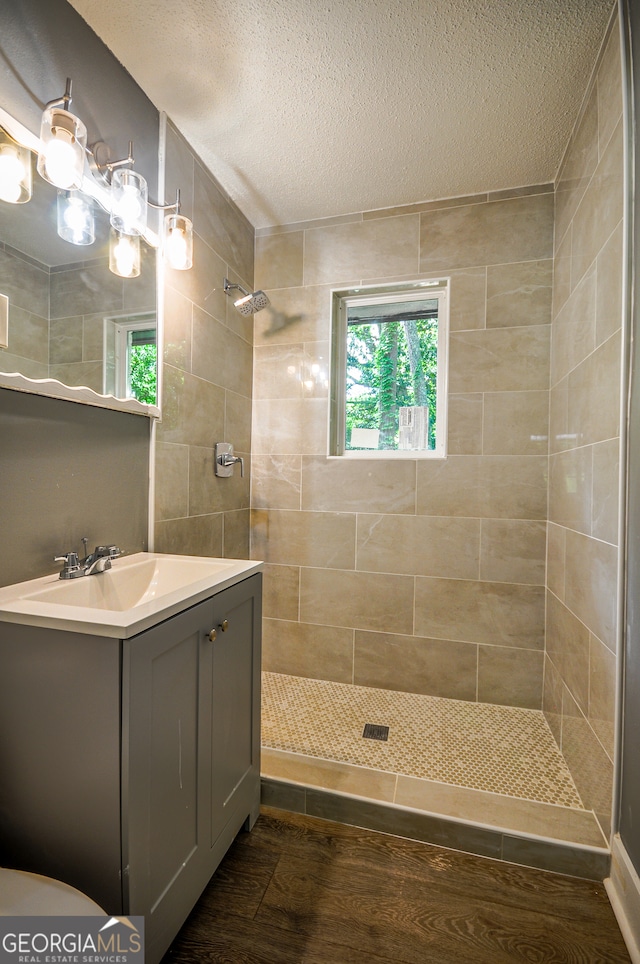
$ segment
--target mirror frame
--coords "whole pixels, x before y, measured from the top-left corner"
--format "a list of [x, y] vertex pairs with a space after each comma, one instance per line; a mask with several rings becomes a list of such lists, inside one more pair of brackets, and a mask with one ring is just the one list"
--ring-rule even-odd
[[[146, 416], [156, 420], [161, 418], [160, 400], [161, 396], [163, 309], [161, 274], [161, 260], [158, 255], [159, 237], [151, 228], [147, 228], [143, 237], [155, 252], [156, 268], [157, 377], [157, 405], [143, 403], [134, 398], [120, 398], [113, 395], [101, 394], [86, 386], [70, 386], [52, 378], [34, 379], [17, 372], [0, 372], [0, 387], [89, 405], [97, 407]], [[15, 139], [37, 155], [40, 148], [40, 139], [0, 106], [0, 125]], [[81, 191], [94, 199], [108, 214], [110, 209], [108, 188], [93, 176], [87, 159]], [[159, 174], [159, 184], [163, 184], [162, 157], [163, 123], [161, 114], [159, 119], [161, 149], [158, 156]]]

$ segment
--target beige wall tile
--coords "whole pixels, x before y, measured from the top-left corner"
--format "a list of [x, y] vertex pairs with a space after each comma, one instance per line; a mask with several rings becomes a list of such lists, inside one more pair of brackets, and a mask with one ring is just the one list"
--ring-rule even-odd
[[253, 375], [253, 364], [251, 344], [196, 306], [193, 317], [193, 347], [192, 372], [202, 378], [228, 389], [250, 395]]
[[449, 395], [448, 402], [448, 455], [478, 455], [482, 453], [483, 435], [483, 396], [480, 392], [471, 394]]
[[481, 525], [480, 580], [545, 585], [546, 524], [544, 521], [533, 522], [516, 520], [483, 519]]
[[223, 557], [223, 517], [222, 512], [210, 515], [187, 518], [182, 518], [156, 522], [155, 529], [155, 551], [174, 554], [219, 557]]
[[[213, 446], [205, 447], [189, 446], [188, 484], [189, 496], [189, 508], [188, 515], [206, 515], [211, 513], [249, 507], [250, 475], [248, 464], [248, 453], [244, 453], [245, 460], [245, 477], [241, 477], [238, 467], [232, 477], [216, 477], [214, 471], [214, 455]], [[244, 457], [242, 451], [234, 454]]]
[[440, 576], [449, 578], [478, 579], [479, 567], [480, 523], [477, 519], [422, 517], [394, 515], [365, 514], [361, 513], [357, 515], [357, 570], [417, 575]]
[[550, 389], [549, 416], [550, 420], [549, 429], [549, 448], [550, 454], [571, 448], [579, 444], [577, 436], [569, 433], [569, 376]]
[[236, 271], [249, 284], [254, 275], [254, 230], [248, 221], [204, 167], [196, 160], [194, 167], [194, 231]]
[[339, 513], [296, 511], [253, 510], [253, 550], [257, 557], [274, 564], [300, 566], [322, 567], [336, 569], [351, 569], [355, 568], [356, 542], [356, 515], [352, 513]]
[[[550, 258], [552, 254], [553, 232], [553, 194], [496, 201], [422, 213], [420, 217], [420, 271], [447, 271], [454, 268]], [[525, 223], [528, 230], [522, 230]]]
[[477, 645], [449, 640], [429, 639], [383, 633], [357, 631], [355, 637], [354, 684], [457, 699], [475, 701], [477, 681]]
[[546, 649], [547, 653], [576, 702], [586, 715], [588, 708], [589, 688], [590, 633], [583, 623], [552, 594], [548, 592], [547, 599], [546, 632]]
[[620, 407], [619, 390], [621, 375], [621, 336], [619, 332], [602, 345], [568, 376], [568, 400], [567, 405], [568, 433], [578, 445], [594, 443], [617, 437], [619, 433]]
[[623, 138], [622, 121], [620, 120], [615, 129], [576, 212], [574, 223], [572, 246], [572, 287], [580, 280], [597, 255], [603, 243], [611, 234], [623, 215]]
[[248, 508], [224, 511], [223, 526], [223, 555], [227, 558], [246, 559], [250, 558], [250, 512]]
[[[299, 567], [270, 565], [266, 564], [263, 571], [263, 616], [275, 619], [298, 621], [299, 609], [299, 590], [300, 572]], [[252, 552], [252, 558], [256, 558], [256, 554]]]
[[294, 622], [289, 622], [279, 619], [264, 619], [263, 624], [263, 654], [262, 669], [267, 672], [285, 672], [290, 675], [348, 683], [352, 683], [353, 651], [353, 630]]
[[547, 529], [547, 585], [550, 591], [554, 593], [560, 601], [564, 601], [565, 591], [565, 551], [566, 529], [549, 522]]
[[416, 634], [421, 636], [481, 643], [525, 649], [542, 649], [544, 640], [544, 591], [542, 587], [471, 581], [417, 577], [416, 582]]
[[613, 766], [582, 713], [565, 688], [563, 704], [562, 741], [561, 748], [586, 809], [593, 809], [607, 839], [610, 837], [613, 784]]
[[595, 318], [596, 274], [594, 265], [589, 268], [573, 291], [554, 321], [552, 329], [551, 350], [550, 384], [554, 385], [587, 357], [595, 349]]
[[548, 325], [551, 321], [553, 262], [550, 258], [542, 261], [528, 261], [519, 263], [489, 266], [487, 270], [487, 328], [496, 328], [520, 326]]
[[[34, 361], [47, 365], [49, 360], [49, 323], [47, 319], [9, 302], [9, 350], [0, 349], [3, 371], [12, 371], [17, 369], [6, 366], [6, 361], [9, 354], [13, 356], [23, 356]], [[18, 368], [23, 374], [27, 374], [22, 369]], [[45, 368], [44, 377], [47, 373]], [[0, 288], [4, 292], [5, 288]]]
[[304, 284], [309, 285], [332, 283], [347, 283], [384, 276], [399, 275], [413, 275], [420, 269], [418, 264], [420, 215], [415, 214], [393, 218], [386, 218], [313, 229], [305, 232], [304, 272]]
[[[226, 389], [225, 396], [224, 437], [221, 439], [216, 436], [217, 441], [224, 440], [232, 442], [236, 451], [241, 452], [250, 452], [251, 446], [252, 406], [250, 397]], [[211, 429], [209, 438], [215, 434]]]
[[479, 647], [478, 676], [478, 701], [540, 710], [542, 702], [542, 684], [543, 652], [519, 651], [505, 647], [484, 645]]
[[329, 340], [331, 328], [331, 301], [330, 286], [317, 285], [313, 286], [269, 290], [271, 305], [255, 315], [255, 330], [254, 334], [256, 346], [270, 346]]
[[224, 438], [224, 426], [225, 394], [223, 389], [206, 380], [165, 364], [163, 375], [162, 398], [162, 420], [158, 423], [157, 436], [159, 441], [205, 446]]
[[617, 680], [615, 655], [591, 633], [590, 640], [589, 688], [588, 716], [589, 722], [599, 740], [612, 762], [615, 756], [616, 699]]
[[327, 451], [327, 404], [325, 399], [305, 399], [301, 401], [289, 399], [264, 399], [254, 401], [253, 426], [252, 438], [253, 451], [259, 454], [275, 453], [279, 456], [296, 454], [309, 455]]
[[597, 93], [594, 87], [590, 94], [576, 131], [570, 143], [561, 170], [556, 195], [556, 240], [562, 240], [569, 225], [585, 192], [598, 163], [598, 122]]
[[620, 440], [612, 439], [592, 446], [593, 466], [592, 534], [595, 538], [618, 545], [619, 506]]
[[592, 501], [592, 455], [590, 447], [584, 447], [551, 456], [549, 468], [549, 521], [591, 535]]
[[537, 326], [527, 328], [489, 329], [482, 331], [452, 332], [450, 338], [450, 353], [449, 390], [454, 393], [530, 390], [548, 389], [550, 326]]
[[59, 319], [53, 319], [50, 324], [49, 339], [49, 362], [53, 365], [61, 365], [83, 361], [82, 347], [83, 339], [83, 323], [82, 316], [76, 317], [66, 317]]
[[264, 346], [256, 348], [254, 356], [254, 397], [259, 398], [327, 398], [330, 372], [329, 344], [324, 342]]
[[263, 455], [253, 454], [252, 459], [252, 505], [257, 509], [277, 508], [282, 509], [301, 509], [301, 467], [302, 455]]
[[395, 632], [406, 634], [413, 632], [414, 577], [406, 576], [321, 569], [302, 569], [301, 575], [300, 617], [303, 622], [338, 627], [378, 631], [381, 627], [393, 626]]
[[600, 639], [615, 653], [616, 647], [617, 552], [615, 547], [567, 529], [566, 534], [566, 564], [565, 605]]
[[159, 442], [156, 446], [155, 473], [155, 514], [157, 520], [172, 519], [188, 515], [188, 486], [189, 448], [185, 445]]
[[571, 260], [572, 238], [572, 224], [570, 223], [561, 241], [557, 243], [557, 248], [554, 260], [554, 274], [552, 304], [552, 320], [556, 317], [570, 295], [571, 291]]
[[401, 460], [391, 462], [304, 457], [302, 461], [302, 508], [331, 511], [357, 511], [365, 508], [369, 512], [414, 513], [416, 497], [416, 462]]
[[561, 744], [563, 686], [562, 680], [558, 671], [549, 657], [545, 653], [544, 667], [543, 712], [559, 748]]
[[547, 453], [549, 425], [549, 395], [547, 391], [528, 391], [526, 392], [489, 392], [484, 395], [483, 430], [483, 454], [488, 455], [543, 455]]
[[165, 363], [185, 371], [191, 371], [191, 331], [193, 304], [185, 295], [166, 284], [164, 291], [165, 298], [163, 343], [164, 347], [164, 359]]
[[304, 234], [303, 230], [284, 234], [256, 238], [255, 267], [255, 287], [264, 289], [296, 287], [303, 284], [303, 268]]
[[223, 284], [228, 268], [227, 262], [208, 245], [195, 231], [193, 260], [195, 269], [189, 271], [173, 270], [169, 267], [165, 268], [165, 276], [166, 284], [219, 320], [223, 320], [226, 316], [228, 297], [224, 293]]
[[453, 456], [444, 461], [418, 462], [417, 513], [436, 516], [459, 516], [479, 518], [500, 518], [542, 520], [546, 518], [547, 502], [547, 457], [523, 456]]
[[451, 280], [450, 287], [450, 331], [456, 331], [482, 329], [486, 328], [486, 298], [487, 270], [483, 267], [471, 267], [448, 271]]
[[600, 345], [621, 327], [623, 307], [622, 303], [623, 223], [620, 222], [599, 252], [596, 263], [596, 344]]

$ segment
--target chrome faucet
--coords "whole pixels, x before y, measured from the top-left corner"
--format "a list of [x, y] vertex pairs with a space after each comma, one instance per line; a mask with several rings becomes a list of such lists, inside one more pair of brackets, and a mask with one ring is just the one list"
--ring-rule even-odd
[[79, 560], [77, 552], [69, 552], [60, 556], [54, 557], [54, 561], [65, 563], [59, 575], [59, 579], [71, 579], [103, 572], [111, 568], [111, 561], [122, 554], [120, 549], [114, 545], [106, 546], [96, 546], [92, 553], [87, 554], [88, 540], [83, 537], [82, 541], [84, 545], [85, 557]]

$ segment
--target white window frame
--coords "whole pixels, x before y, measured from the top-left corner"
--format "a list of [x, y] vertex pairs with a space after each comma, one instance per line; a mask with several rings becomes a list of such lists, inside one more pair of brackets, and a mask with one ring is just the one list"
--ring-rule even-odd
[[[158, 344], [157, 312], [131, 313], [112, 315], [104, 317], [103, 341], [103, 362], [105, 386], [106, 391], [107, 374], [106, 367], [110, 353], [109, 346], [110, 336], [112, 340], [114, 375], [114, 393], [117, 397], [126, 398], [132, 397], [128, 392], [128, 362], [128, 332], [136, 330], [146, 330], [156, 328], [156, 344]], [[157, 391], [159, 394], [159, 386], [157, 381]], [[155, 405], [159, 405], [157, 397]]]
[[[364, 285], [348, 289], [331, 289], [332, 340], [329, 409], [329, 458], [365, 460], [392, 459], [446, 459], [448, 408], [448, 363], [450, 278], [438, 278], [384, 285]], [[438, 319], [435, 448], [430, 450], [350, 450], [345, 448], [346, 418], [346, 377], [347, 309], [352, 306], [390, 303], [415, 300], [419, 297], [424, 298], [427, 291], [429, 298], [439, 301]]]

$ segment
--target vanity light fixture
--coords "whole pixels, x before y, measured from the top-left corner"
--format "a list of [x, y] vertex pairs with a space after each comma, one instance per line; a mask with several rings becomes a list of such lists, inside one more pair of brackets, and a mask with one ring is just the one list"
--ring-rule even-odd
[[112, 227], [110, 232], [109, 255], [109, 268], [111, 272], [123, 278], [134, 278], [139, 276], [141, 269], [140, 236], [123, 234]]
[[83, 177], [87, 136], [86, 128], [82, 121], [68, 110], [71, 100], [71, 79], [67, 78], [65, 94], [61, 98], [48, 102], [42, 116], [40, 137], [41, 143], [37, 166], [38, 172], [44, 179], [61, 189], [69, 190], [81, 187]]
[[80, 192], [59, 190], [57, 198], [57, 233], [64, 240], [77, 245], [89, 245], [95, 241], [95, 222], [92, 202], [90, 198]]
[[32, 195], [32, 178], [31, 155], [29, 150], [14, 140], [4, 129], [0, 127], [0, 200], [10, 203], [25, 203], [29, 201]]

